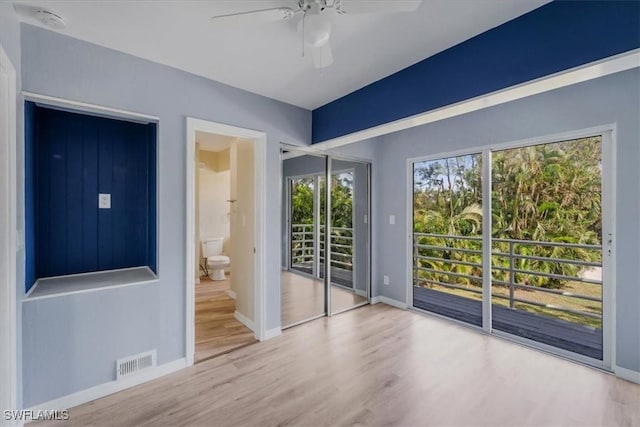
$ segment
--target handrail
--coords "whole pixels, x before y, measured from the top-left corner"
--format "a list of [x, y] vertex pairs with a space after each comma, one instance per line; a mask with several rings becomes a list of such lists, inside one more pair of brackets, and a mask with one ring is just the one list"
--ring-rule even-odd
[[[311, 263], [315, 262], [316, 232], [314, 224], [291, 224], [291, 252], [292, 266], [300, 266], [306, 263]], [[353, 257], [354, 239], [353, 228], [345, 227], [331, 227], [331, 265], [349, 269], [353, 269]], [[324, 226], [319, 227], [319, 233], [318, 249], [323, 250], [324, 248], [325, 233]], [[319, 260], [323, 261], [324, 257], [320, 254]]]
[[[528, 246], [542, 246], [595, 251], [602, 251], [602, 245], [494, 238], [491, 243], [508, 246], [508, 252], [493, 249], [490, 256], [507, 260], [507, 266], [492, 264], [492, 286], [508, 286], [509, 296], [492, 293], [494, 297], [509, 300], [509, 309], [514, 309], [517, 302], [598, 319], [602, 319], [601, 313], [596, 313], [518, 298], [515, 295], [515, 289], [544, 292], [550, 294], [602, 303], [603, 298], [541, 287], [518, 282], [517, 277], [532, 276], [563, 281], [573, 281], [602, 286], [602, 280], [565, 274], [566, 270], [548, 272], [535, 270], [531, 265], [523, 266], [522, 261], [541, 262], [572, 265], [576, 267], [602, 267], [602, 262], [577, 260], [522, 254], [517, 251], [521, 248]], [[458, 289], [481, 294], [481, 290], [463, 286], [455, 278], [464, 279], [468, 284], [482, 280], [482, 262], [474, 262], [478, 255], [484, 255], [482, 250], [456, 246], [457, 241], [482, 243], [482, 236], [461, 236], [413, 232], [413, 260], [414, 281], [418, 283], [422, 282], [454, 289]], [[506, 273], [506, 281], [495, 277], [493, 271]], [[451, 246], [442, 246], [443, 242], [428, 241], [430, 239], [446, 239]], [[435, 267], [433, 261], [449, 266], [444, 269]], [[432, 252], [446, 252], [446, 256], [437, 254]], [[461, 271], [455, 266], [469, 267]], [[475, 255], [475, 259], [468, 258]], [[420, 276], [417, 272], [424, 272]]]

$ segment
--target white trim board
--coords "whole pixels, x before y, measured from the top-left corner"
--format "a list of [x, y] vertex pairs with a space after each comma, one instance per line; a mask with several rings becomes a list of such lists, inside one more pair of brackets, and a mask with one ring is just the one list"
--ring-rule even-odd
[[236, 310], [235, 312], [234, 310], [234, 318], [237, 320], [249, 329], [255, 333], [253, 320], [252, 321], [244, 315]]
[[390, 298], [383, 296], [377, 296], [372, 298], [371, 299], [371, 304], [375, 304], [382, 303], [401, 309], [407, 309], [408, 307], [406, 303]]
[[91, 113], [102, 116], [123, 118], [124, 119], [146, 123], [160, 122], [159, 117], [131, 111], [79, 101], [67, 99], [25, 91], [21, 91], [25, 101], [31, 101], [37, 103], [42, 103], [49, 107], [55, 107], [66, 110], [78, 111], [84, 113]]
[[282, 331], [280, 327], [270, 329], [266, 331], [264, 336], [263, 337], [262, 341], [268, 340], [276, 337], [282, 335]]
[[17, 205], [17, 151], [16, 115], [17, 111], [16, 82], [16, 70], [4, 49], [0, 44], [0, 203], [0, 243], [3, 247], [5, 265], [0, 274], [0, 409], [18, 409], [17, 376], [17, 273], [17, 252], [23, 249], [22, 237], [18, 238]]
[[[23, 299], [23, 303], [45, 299], [85, 293], [120, 288], [129, 286], [153, 283], [158, 283], [159, 279], [148, 266], [142, 267], [134, 267], [85, 273], [57, 276], [37, 279], [36, 282], [27, 293]], [[48, 282], [55, 282], [64, 278], [86, 278], [86, 283], [92, 285], [86, 285], [80, 282], [76, 285], [79, 289], [74, 289], [69, 286], [66, 290], [40, 295], [33, 295], [40, 284], [44, 286]], [[112, 279], [112, 283], [105, 282], [101, 283], [97, 278], [116, 274], [119, 272], [133, 271], [135, 270], [142, 270], [148, 273], [149, 277], [135, 280], [122, 280], [121, 282]]]
[[616, 377], [635, 383], [640, 384], [640, 372], [616, 366], [614, 368], [614, 373]]
[[640, 67], [640, 48], [627, 52], [557, 73], [484, 95], [394, 121], [314, 144], [313, 150], [330, 150], [341, 146], [438, 121], [502, 104], [590, 80], [631, 69]]
[[196, 171], [195, 158], [195, 142], [196, 131], [218, 134], [243, 139], [248, 139], [254, 141], [255, 173], [254, 227], [255, 239], [254, 290], [254, 318], [252, 330], [258, 340], [263, 341], [266, 333], [266, 250], [267, 246], [266, 233], [266, 201], [267, 179], [266, 175], [267, 149], [267, 138], [266, 133], [258, 131], [200, 119], [186, 117], [186, 181], [185, 185], [186, 195], [186, 219], [185, 223], [186, 231], [185, 246], [187, 267], [185, 271], [186, 277], [186, 319], [185, 330], [186, 366], [193, 365], [195, 353], [195, 279], [191, 266], [195, 265], [195, 247], [197, 239], [195, 232], [195, 175]]
[[35, 405], [28, 409], [33, 411], [46, 410], [66, 410], [77, 406], [112, 394], [159, 378], [185, 368], [186, 366], [186, 359], [182, 358], [156, 367], [152, 369], [129, 377], [125, 377], [119, 381], [112, 381], [105, 383], [74, 393], [46, 402]]

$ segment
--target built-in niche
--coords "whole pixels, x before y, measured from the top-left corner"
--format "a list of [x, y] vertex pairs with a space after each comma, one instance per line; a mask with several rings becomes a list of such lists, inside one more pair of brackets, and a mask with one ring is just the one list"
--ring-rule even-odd
[[25, 102], [25, 212], [26, 288], [27, 292], [39, 280], [54, 277], [145, 267], [155, 274], [157, 270], [156, 201], [156, 152], [157, 124], [135, 122], [62, 110]]

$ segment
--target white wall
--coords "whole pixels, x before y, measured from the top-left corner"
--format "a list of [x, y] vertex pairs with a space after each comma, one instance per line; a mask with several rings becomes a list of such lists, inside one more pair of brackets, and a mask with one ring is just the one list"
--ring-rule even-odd
[[[268, 179], [264, 219], [269, 226], [266, 230], [266, 330], [280, 326], [280, 229], [279, 179], [280, 173], [279, 142], [308, 144], [311, 134], [311, 112], [231, 87], [175, 69], [49, 31], [22, 24], [22, 63], [23, 89], [27, 91], [142, 113], [159, 117], [158, 174], [158, 258], [159, 282], [34, 301], [22, 304], [24, 399], [26, 407], [38, 404], [111, 381], [115, 378], [115, 359], [153, 349], [157, 350], [158, 364], [162, 365], [185, 357], [186, 300], [185, 279], [187, 272], [185, 249], [186, 200], [185, 195], [186, 116], [262, 131], [267, 134], [266, 174]], [[24, 295], [24, 282], [18, 285], [21, 299]]]
[[232, 143], [230, 159], [231, 167], [231, 199], [236, 200], [231, 206], [231, 233], [233, 241], [231, 248], [231, 288], [236, 294], [236, 311], [252, 321], [254, 320], [254, 276], [255, 218], [255, 149], [253, 141], [238, 139]]
[[225, 240], [225, 249], [230, 236], [230, 203], [227, 201], [231, 198], [230, 187], [230, 170], [216, 171], [204, 166], [200, 166], [198, 170], [199, 182], [199, 230], [200, 240], [210, 237], [223, 237]]

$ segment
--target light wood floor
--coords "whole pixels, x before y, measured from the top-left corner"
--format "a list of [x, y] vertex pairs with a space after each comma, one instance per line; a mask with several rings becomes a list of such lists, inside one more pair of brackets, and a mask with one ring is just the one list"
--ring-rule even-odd
[[[285, 327], [322, 314], [324, 313], [324, 284], [322, 281], [313, 279], [309, 277], [286, 271], [281, 272], [281, 324]], [[331, 299], [331, 306], [332, 312], [338, 312], [365, 302], [366, 298], [337, 286], [332, 286]]]
[[332, 318], [322, 318], [285, 331], [283, 335], [215, 358], [157, 380], [72, 409], [65, 425], [174, 426], [266, 426], [299, 425], [303, 426], [370, 425], [420, 426], [424, 425], [551, 426], [640, 425], [640, 386], [589, 368], [438, 319], [378, 304], [350, 311]]
[[198, 362], [256, 342], [254, 334], [251, 330], [234, 318], [235, 302], [227, 293], [230, 288], [229, 275], [225, 281], [213, 281], [204, 275], [195, 287], [195, 361]]

